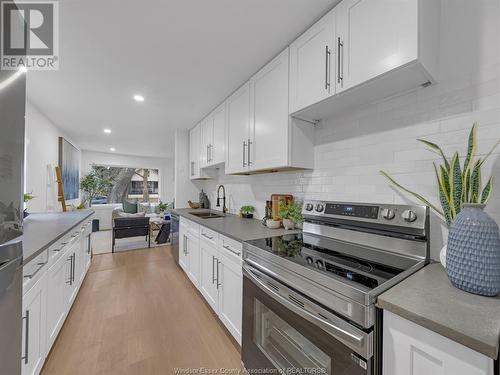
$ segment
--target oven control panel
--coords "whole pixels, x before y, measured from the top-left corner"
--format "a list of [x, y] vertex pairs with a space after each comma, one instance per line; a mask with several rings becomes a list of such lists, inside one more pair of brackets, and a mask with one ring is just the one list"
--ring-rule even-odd
[[424, 206], [399, 205], [387, 204], [378, 204], [343, 202], [313, 201], [305, 201], [303, 207], [303, 214], [306, 218], [311, 217], [318, 221], [322, 218], [336, 218], [345, 220], [360, 221], [389, 225], [402, 226], [416, 228], [424, 228], [427, 219], [428, 209]]

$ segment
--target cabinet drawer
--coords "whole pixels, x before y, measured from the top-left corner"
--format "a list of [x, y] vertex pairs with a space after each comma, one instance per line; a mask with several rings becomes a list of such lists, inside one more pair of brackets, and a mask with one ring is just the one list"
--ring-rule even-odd
[[214, 246], [215, 247], [217, 247], [219, 234], [216, 232], [203, 226], [200, 226], [200, 239], [206, 243], [208, 243]]
[[30, 290], [40, 278], [48, 267], [48, 250], [45, 250], [34, 259], [28, 263], [23, 265], [23, 294]]
[[219, 250], [225, 254], [226, 255], [232, 255], [236, 257], [241, 258], [242, 250], [242, 244], [239, 242], [222, 235], [220, 235], [219, 238]]

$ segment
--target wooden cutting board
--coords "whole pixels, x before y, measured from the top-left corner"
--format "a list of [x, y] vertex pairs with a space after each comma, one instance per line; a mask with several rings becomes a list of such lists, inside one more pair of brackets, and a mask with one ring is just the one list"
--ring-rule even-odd
[[272, 216], [273, 220], [280, 220], [279, 213], [279, 203], [283, 201], [283, 202], [287, 203], [292, 200], [293, 200], [293, 195], [289, 194], [272, 194], [271, 196], [272, 208]]

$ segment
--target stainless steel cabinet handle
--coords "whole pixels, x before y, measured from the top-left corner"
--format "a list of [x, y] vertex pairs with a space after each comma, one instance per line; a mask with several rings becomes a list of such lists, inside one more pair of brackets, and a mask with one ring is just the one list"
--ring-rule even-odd
[[216, 273], [217, 275], [217, 285], [216, 283], [217, 289], [219, 289], [219, 287], [223, 284], [219, 282], [219, 264], [221, 263], [216, 257], [217, 263], [217, 269]]
[[194, 161], [191, 161], [191, 176], [194, 176]]
[[66, 260], [70, 261], [70, 272], [69, 279], [66, 283], [70, 285], [72, 285], [73, 279], [73, 274], [72, 276], [73, 270], [73, 254]]
[[207, 163], [210, 161], [209, 156], [209, 146], [207, 143], [206, 148], [206, 159]]
[[74, 253], [73, 256], [73, 262], [72, 277], [73, 283], [75, 280], [75, 275], [76, 271], [75, 273], [76, 265], [76, 253]]
[[242, 253], [238, 252], [237, 252], [231, 249], [229, 246], [225, 245], [224, 244], [223, 248], [233, 253], [234, 254], [239, 256]]
[[209, 236], [204, 233], [202, 233], [202, 236], [210, 240], [214, 240], [212, 239], [214, 238]]
[[214, 284], [216, 279], [215, 276], [215, 269], [214, 265], [216, 257], [212, 256], [212, 283]]
[[331, 52], [329, 49], [328, 45], [326, 45], [325, 52], [325, 90], [329, 91], [330, 87], [330, 62]]
[[249, 167], [252, 163], [250, 160], [251, 160], [251, 145], [252, 143], [250, 139], [248, 139], [248, 159], [247, 163]]
[[25, 326], [25, 353], [23, 357], [21, 358], [24, 360], [24, 364], [28, 364], [29, 358], [29, 314], [29, 310], [26, 310], [25, 313], [25, 317], [22, 318], [26, 321]]
[[43, 263], [38, 263], [39, 267], [37, 268], [35, 272], [29, 275], [25, 275], [24, 278], [28, 278], [30, 279], [34, 277], [47, 263], [48, 262], [41, 262]]
[[246, 165], [245, 156], [246, 158], [246, 148], [247, 146], [246, 141], [243, 141], [243, 167], [247, 166]]
[[341, 83], [341, 86], [343, 86], [343, 44], [341, 41], [340, 37], [338, 37], [337, 60], [338, 64], [337, 69], [337, 83]]

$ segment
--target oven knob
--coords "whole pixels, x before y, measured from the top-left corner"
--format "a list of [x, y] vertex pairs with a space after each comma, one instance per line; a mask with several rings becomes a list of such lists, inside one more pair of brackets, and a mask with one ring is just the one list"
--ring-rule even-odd
[[309, 203], [308, 202], [305, 206], [305, 210], [308, 211], [312, 211], [314, 207], [313, 204]]
[[310, 257], [308, 257], [307, 256], [306, 261], [308, 265], [312, 265], [313, 261], [314, 260]]
[[324, 205], [322, 204], [317, 204], [316, 207], [316, 211], [318, 212], [322, 212], [324, 209]]
[[407, 222], [413, 222], [417, 220], [417, 216], [415, 212], [411, 210], [405, 210], [402, 214], [402, 218]]
[[395, 215], [395, 214], [394, 210], [386, 208], [382, 210], [382, 215], [385, 219], [390, 220], [394, 219]]
[[323, 268], [323, 262], [321, 260], [317, 260], [316, 263], [317, 268], [321, 268], [319, 269]]

